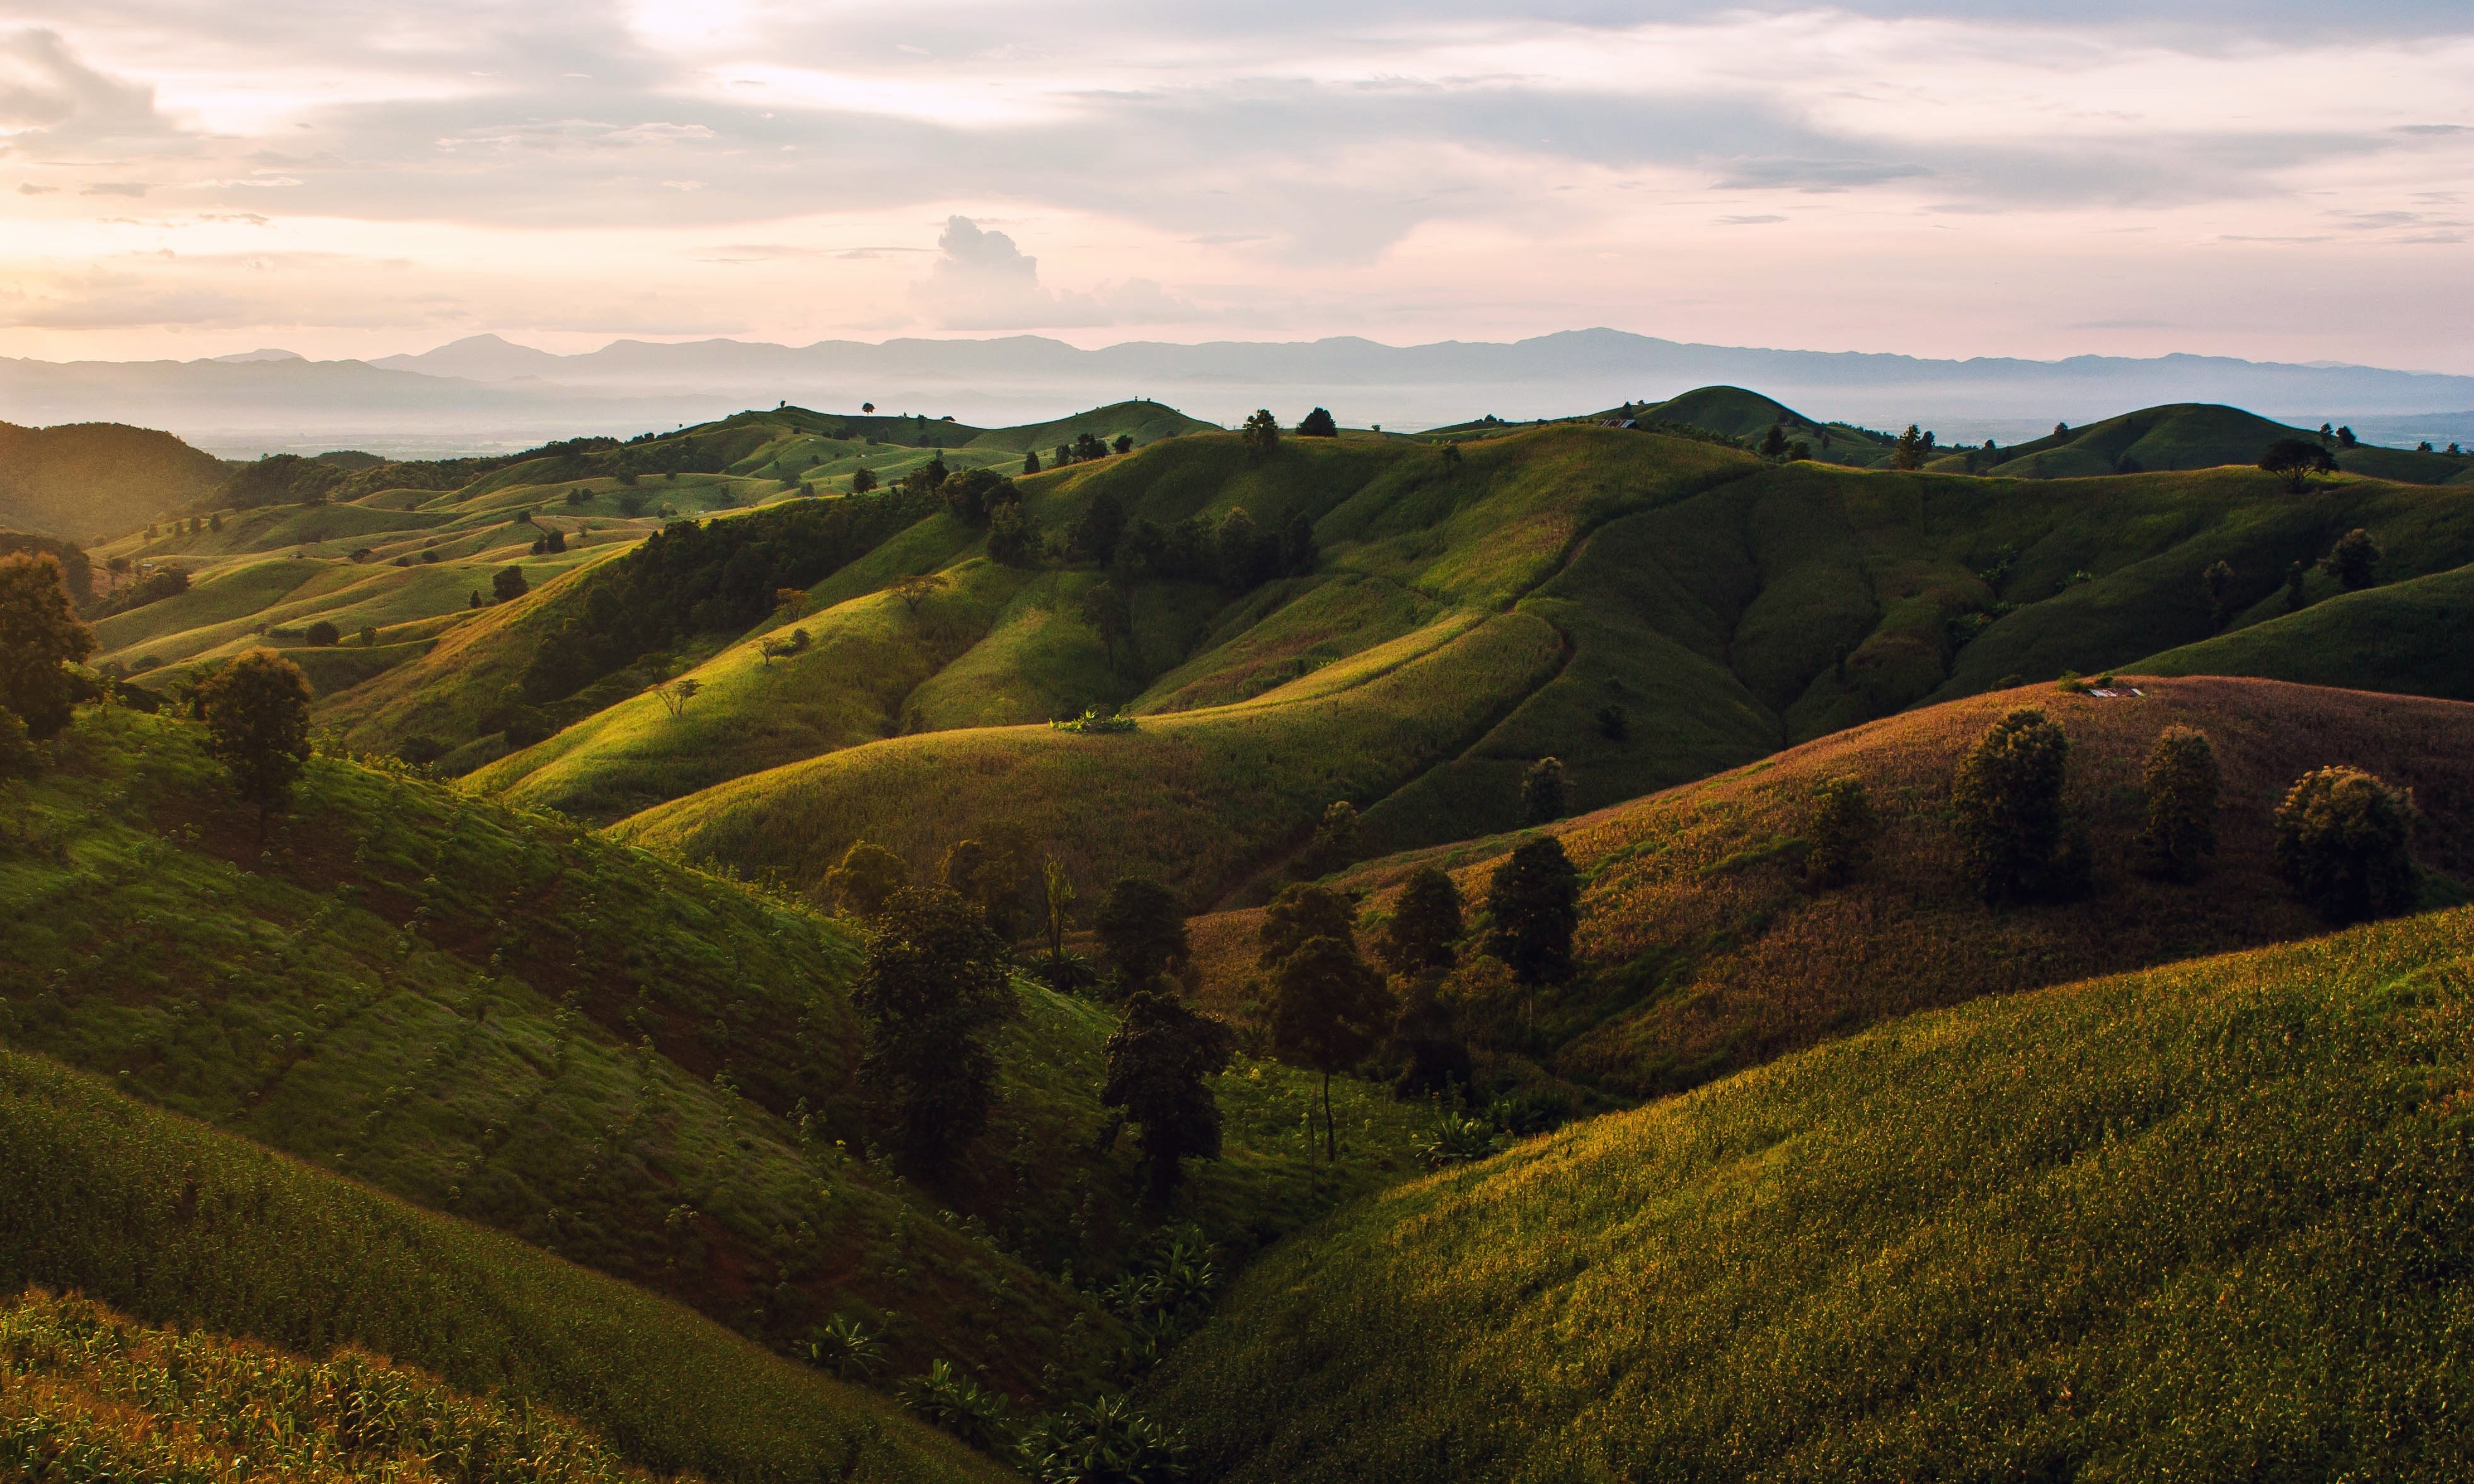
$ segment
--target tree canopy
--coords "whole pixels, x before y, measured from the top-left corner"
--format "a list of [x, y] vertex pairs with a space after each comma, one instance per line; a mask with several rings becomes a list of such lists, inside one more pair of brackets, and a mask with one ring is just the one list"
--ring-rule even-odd
[[257, 808], [262, 838], [270, 815], [285, 802], [294, 784], [303, 776], [310, 753], [308, 706], [312, 695], [306, 678], [295, 664], [269, 649], [250, 649], [199, 683], [196, 694], [206, 726], [208, 753], [226, 766], [241, 797]]
[[893, 1144], [914, 1164], [931, 1171], [942, 1169], [983, 1130], [993, 1096], [997, 1061], [987, 1036], [1016, 1010], [1003, 944], [987, 928], [978, 909], [943, 888], [904, 888], [887, 898], [869, 937], [867, 958], [852, 995], [863, 1031], [860, 1082]]
[[16, 715], [33, 740], [42, 741], [58, 734], [70, 720], [75, 691], [62, 666], [84, 660], [95, 647], [94, 634], [75, 614], [63, 579], [63, 568], [49, 552], [18, 552], [0, 558], [0, 706]]

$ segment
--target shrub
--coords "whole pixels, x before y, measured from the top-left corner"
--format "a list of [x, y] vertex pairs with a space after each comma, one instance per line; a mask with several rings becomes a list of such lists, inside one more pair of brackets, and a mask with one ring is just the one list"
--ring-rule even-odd
[[1805, 864], [1807, 884], [1817, 890], [1841, 887], [1862, 873], [1871, 863], [1880, 825], [1863, 780], [1851, 776], [1827, 779], [1818, 785], [1805, 833], [1809, 845]]
[[2397, 914], [2413, 907], [2420, 883], [2408, 848], [2415, 812], [2411, 791], [2395, 790], [2371, 773], [2348, 766], [2329, 766], [2306, 774], [2292, 786], [2273, 815], [2277, 873], [2300, 897], [2332, 923], [2340, 925]]
[[1536, 760], [1523, 773], [1521, 783], [1521, 802], [1524, 818], [1531, 825], [1544, 824], [1562, 816], [1565, 811], [1565, 785], [1564, 772], [1559, 758], [1546, 757]]
[[530, 590], [524, 572], [519, 567], [510, 566], [499, 570], [492, 575], [492, 588], [494, 598], [501, 603], [525, 595]]
[[900, 857], [882, 847], [861, 839], [851, 845], [837, 865], [827, 871], [823, 883], [842, 913], [871, 919], [883, 911], [888, 898], [908, 885], [909, 869]]
[[2163, 879], [2187, 882], [2198, 877], [2217, 849], [2216, 817], [2221, 785], [2219, 770], [2208, 736], [2193, 728], [2173, 725], [2159, 735], [2145, 767], [2144, 780], [2147, 794], [2147, 821], [2138, 840], [2144, 871]]
[[1135, 1412], [1123, 1397], [1104, 1397], [1043, 1419], [1026, 1433], [1017, 1448], [1021, 1469], [1036, 1484], [1171, 1484], [1187, 1476], [1184, 1441], [1178, 1435]]
[[38, 771], [43, 760], [41, 751], [32, 740], [22, 719], [12, 711], [0, 706], [0, 780], [31, 778]]
[[334, 646], [340, 640], [340, 633], [336, 625], [330, 621], [322, 620], [313, 622], [304, 629], [303, 638], [308, 645], [319, 647]]
[[1012, 1441], [1008, 1405], [1002, 1395], [987, 1388], [942, 1358], [933, 1362], [928, 1374], [906, 1380], [899, 1393], [903, 1405], [928, 1423], [969, 1445], [993, 1452]]
[[2358, 591], [2374, 585], [2377, 566], [2384, 554], [2365, 529], [2355, 528], [2339, 540], [2319, 565], [2320, 570], [2337, 578], [2347, 591]]
[[2066, 897], [2084, 883], [2085, 848], [2064, 839], [2063, 796], [2069, 750], [2067, 735], [2039, 709], [2022, 708], [2001, 718], [1963, 758], [1953, 785], [1953, 803], [1977, 890], [1987, 903]]

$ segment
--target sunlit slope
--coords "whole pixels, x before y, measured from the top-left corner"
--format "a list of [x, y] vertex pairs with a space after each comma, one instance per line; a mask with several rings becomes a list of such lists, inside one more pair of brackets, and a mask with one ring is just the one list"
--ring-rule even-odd
[[2474, 567], [2466, 567], [2360, 592], [2332, 596], [2294, 614], [2279, 615], [2139, 662], [2134, 668], [2142, 673], [2251, 675], [2319, 685], [2350, 686], [2474, 701]]
[[2474, 914], [2459, 911], [2292, 946], [1999, 1000], [1901, 1022], [1649, 1109], [1599, 1119], [1492, 1160], [1369, 1200], [1257, 1266], [1201, 1337], [1175, 1353], [1147, 1399], [1196, 1439], [1200, 1478], [1233, 1481], [1684, 1479], [2333, 1477], [2452, 1480], [2474, 1467], [2474, 1375], [2464, 1339], [2474, 1322], [2474, 1150], [2462, 1090], [2474, 1073]]
[[434, 1373], [460, 1388], [545, 1405], [591, 1425], [627, 1458], [664, 1472], [685, 1469], [747, 1484], [833, 1471], [883, 1481], [993, 1478], [1001, 1473], [881, 1400], [765, 1353], [714, 1324], [628, 1285], [556, 1259], [508, 1236], [410, 1205], [352, 1181], [119, 1095], [102, 1083], [11, 1049], [0, 1058], [0, 1284], [74, 1289], [153, 1323], [201, 1327], [316, 1355], [349, 1343]]
[[206, 495], [226, 477], [227, 465], [169, 433], [116, 424], [84, 424], [36, 428], [0, 423], [0, 526], [85, 542], [116, 536]]
[[[1555, 827], [1584, 877], [1578, 949], [1589, 967], [1575, 983], [1540, 995], [1532, 1027], [1476, 967], [1447, 985], [1473, 1025], [1567, 1076], [1639, 1096], [1676, 1092], [1898, 1014], [2074, 979], [2310, 936], [2325, 928], [2274, 879], [2268, 815], [2290, 782], [2314, 766], [2350, 763], [2414, 789], [2427, 816], [2417, 846], [2426, 864], [2462, 880], [2474, 878], [2474, 705], [2244, 680], [2137, 681], [2146, 696], [2108, 700], [2039, 689], [1976, 697], [1884, 719], [1791, 749], [1776, 758]], [[1972, 891], [1948, 805], [1949, 779], [1962, 752], [2002, 714], [2034, 705], [2061, 723], [2073, 742], [2068, 801], [2091, 831], [2098, 889], [2083, 902], [1987, 911]], [[2158, 733], [2176, 723], [2207, 732], [2225, 776], [2217, 866], [2192, 886], [2156, 882], [2137, 873], [2135, 837], [2145, 821], [2140, 771]], [[1801, 877], [1814, 788], [1839, 775], [1864, 779], [1884, 825], [1875, 864], [1853, 885], [1816, 895]], [[1388, 912], [1392, 889], [1418, 864], [1443, 864], [1472, 901], [1518, 837], [1504, 836], [1369, 863], [1343, 878]], [[1195, 925], [1209, 1001], [1234, 1006], [1254, 974], [1253, 913], [1234, 912]]]

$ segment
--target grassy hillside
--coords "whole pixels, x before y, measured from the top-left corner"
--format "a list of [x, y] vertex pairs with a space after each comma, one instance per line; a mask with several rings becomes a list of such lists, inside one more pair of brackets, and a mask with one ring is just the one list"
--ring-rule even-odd
[[2466, 567], [2355, 593], [2340, 593], [2291, 615], [2281, 615], [2140, 661], [2132, 668], [2139, 672], [2165, 675], [2219, 674], [2255, 676], [2311, 684], [2341, 686], [2474, 701], [2474, 567]]
[[226, 464], [168, 433], [115, 424], [83, 424], [33, 429], [0, 422], [0, 526], [85, 542], [117, 536], [207, 495], [226, 478]]
[[[1555, 827], [1585, 879], [1579, 946], [1589, 970], [1530, 1008], [1487, 960], [1466, 965], [1444, 990], [1478, 1047], [1634, 1096], [1675, 1092], [1897, 1015], [1979, 997], [2310, 936], [2324, 929], [2273, 878], [2268, 815], [2292, 778], [2323, 764], [2351, 763], [2415, 789], [2427, 820], [2420, 843], [2427, 864], [2463, 880], [2474, 875], [2474, 706], [2250, 681], [2200, 678], [2141, 683], [2145, 697], [2109, 700], [2041, 689], [1977, 697], [1871, 723], [1723, 775]], [[1974, 897], [1950, 818], [1948, 782], [1960, 754], [1998, 718], [2018, 705], [2041, 706], [2072, 738], [2070, 799], [2093, 833], [2098, 889], [2082, 902], [1990, 912]], [[2145, 818], [2140, 771], [2156, 735], [2175, 723], [2208, 732], [2225, 777], [2216, 871], [2193, 887], [2159, 883], [2135, 873], [2134, 839]], [[1865, 780], [1884, 824], [1875, 866], [1853, 886], [1816, 896], [1801, 885], [1812, 791], [1822, 779], [1853, 775]], [[1452, 870], [1466, 897], [1482, 898], [1489, 871], [1520, 837], [1499, 837], [1369, 864], [1344, 877], [1382, 914], [1407, 870], [1432, 861]], [[1195, 925], [1209, 1001], [1232, 1010], [1256, 998], [1252, 913], [1239, 912]]]
[[[1057, 1273], [1104, 1283], [1166, 1216], [1144, 1210], [1130, 1146], [1103, 1147], [1097, 1091], [1109, 1016], [1029, 985], [1003, 1039], [995, 1128], [951, 1179], [922, 1187], [878, 1157], [854, 1081], [858, 1032], [847, 990], [859, 953], [850, 929], [440, 786], [322, 759], [266, 849], [184, 722], [89, 710], [59, 745], [60, 765], [13, 803], [0, 848], [0, 910], [22, 926], [0, 955], [0, 1034], [216, 1126], [680, 1300], [770, 1346], [793, 1350], [836, 1313], [883, 1330], [897, 1376], [947, 1358], [1019, 1395], [1050, 1391], [1107, 1360], [1118, 1326]], [[1226, 1076], [1229, 1158], [1199, 1171], [1183, 1218], [1242, 1251], [1405, 1166], [1419, 1120], [1377, 1095], [1345, 1089], [1363, 1148], [1339, 1178], [1321, 1170], [1301, 1126], [1311, 1080], [1249, 1062]]]
[[464, 1472], [494, 1479], [594, 1484], [653, 1477], [614, 1454], [589, 1432], [544, 1411], [459, 1393], [420, 1372], [352, 1351], [313, 1362], [255, 1343], [138, 1324], [97, 1303], [30, 1291], [0, 1308], [0, 1470], [22, 1478], [220, 1479], [236, 1460], [284, 1478], [322, 1484], [450, 1478]]
[[1051, 422], [977, 432], [964, 447], [973, 450], [992, 450], [1017, 453], [1035, 450], [1045, 462], [1056, 445], [1071, 445], [1085, 432], [1109, 445], [1120, 435], [1130, 436], [1138, 446], [1189, 433], [1221, 431], [1218, 426], [1186, 416], [1173, 408], [1146, 400], [1135, 400], [1101, 407]]
[[1993, 1001], [1898, 1023], [1652, 1108], [1605, 1118], [1364, 1203], [1260, 1264], [1202, 1335], [1176, 1354], [1149, 1400], [1196, 1439], [1200, 1477], [1228, 1481], [1943, 1478], [2459, 1478], [2474, 1466], [2474, 1372], [2463, 1351], [2473, 1302], [2474, 1160], [2463, 1090], [2474, 1071], [2465, 987], [2474, 965], [2474, 914], [2458, 911], [2298, 945]]
[[79, 1291], [153, 1324], [195, 1326], [314, 1355], [350, 1344], [434, 1373], [459, 1388], [546, 1406], [583, 1421], [630, 1460], [666, 1472], [684, 1469], [749, 1484], [833, 1468], [885, 1480], [993, 1477], [996, 1472], [871, 1396], [769, 1355], [691, 1313], [497, 1233], [403, 1204], [355, 1182], [120, 1096], [105, 1084], [12, 1050], [0, 1054], [0, 1280], [13, 1293], [31, 1283]]
[[[1979, 466], [1996, 475], [2025, 478], [2075, 478], [2113, 474], [2189, 471], [2232, 465], [2254, 466], [2268, 444], [2283, 438], [2316, 438], [2314, 432], [2282, 425], [2237, 408], [2213, 404], [2171, 404], [2147, 408], [1998, 450], [1988, 457], [1963, 450], [1934, 467], [1973, 472]], [[2442, 455], [2364, 446], [2336, 451], [2339, 466], [2348, 472], [2395, 482], [2437, 485], [2450, 482], [2474, 465]]]

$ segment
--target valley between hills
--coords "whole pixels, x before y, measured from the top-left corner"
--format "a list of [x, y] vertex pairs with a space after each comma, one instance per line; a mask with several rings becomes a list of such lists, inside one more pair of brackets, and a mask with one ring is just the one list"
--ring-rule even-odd
[[2194, 404], [2149, 408], [2012, 447], [1951, 448], [1717, 387], [1552, 420], [1386, 433], [1314, 416], [1226, 430], [1141, 401], [1016, 428], [778, 407], [665, 433], [426, 462], [339, 452], [230, 464], [138, 427], [6, 428], [0, 446], [0, 1475], [207, 1479], [235, 1453], [314, 1479], [1425, 1480], [2271, 1477], [2459, 1478], [2474, 1459], [2474, 461]]

